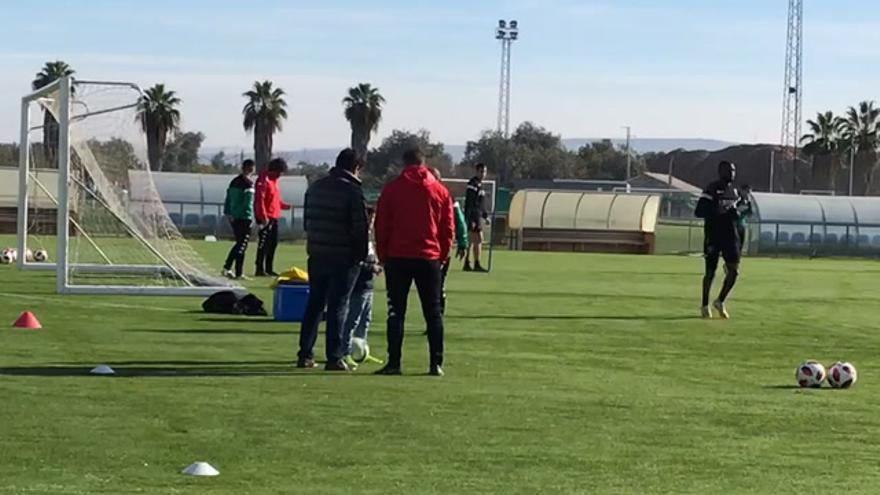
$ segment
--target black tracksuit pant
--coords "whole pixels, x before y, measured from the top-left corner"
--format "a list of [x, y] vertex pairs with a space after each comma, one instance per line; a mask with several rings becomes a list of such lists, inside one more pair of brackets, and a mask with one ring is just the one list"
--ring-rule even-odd
[[243, 265], [247, 248], [248, 246], [251, 228], [251, 221], [247, 219], [232, 219], [231, 224], [235, 240], [235, 242], [228, 255], [224, 267], [225, 270], [230, 270], [234, 262], [235, 268], [235, 277], [241, 277], [243, 273]]
[[266, 274], [274, 272], [274, 257], [278, 242], [279, 231], [278, 230], [278, 219], [269, 219], [266, 224], [260, 227], [258, 239], [258, 246], [256, 258], [256, 274]]
[[389, 258], [385, 264], [385, 269], [388, 305], [387, 335], [389, 366], [400, 368], [404, 333], [404, 327], [409, 291], [414, 280], [421, 303], [423, 314], [428, 330], [430, 365], [443, 365], [444, 341], [444, 332], [442, 302], [442, 270], [440, 261], [436, 260], [393, 258]]

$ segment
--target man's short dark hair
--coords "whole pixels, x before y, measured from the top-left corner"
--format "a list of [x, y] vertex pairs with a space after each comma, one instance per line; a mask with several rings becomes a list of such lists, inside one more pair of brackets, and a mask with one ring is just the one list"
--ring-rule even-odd
[[424, 164], [425, 160], [425, 156], [423, 151], [419, 148], [416, 147], [408, 150], [403, 153], [402, 159], [405, 166], [420, 165]]
[[242, 162], [241, 167], [242, 169], [246, 169], [250, 168], [251, 169], [255, 168], [255, 164], [254, 160], [250, 159], [246, 159]]
[[486, 169], [486, 165], [484, 163], [480, 162], [475, 165], [475, 169], [479, 170], [482, 169]]
[[270, 172], [274, 172], [283, 173], [287, 171], [288, 167], [286, 161], [282, 158], [273, 158], [269, 163], [267, 168]]
[[339, 153], [336, 159], [335, 166], [350, 172], [356, 172], [362, 165], [361, 161], [354, 150], [350, 148], [346, 148]]

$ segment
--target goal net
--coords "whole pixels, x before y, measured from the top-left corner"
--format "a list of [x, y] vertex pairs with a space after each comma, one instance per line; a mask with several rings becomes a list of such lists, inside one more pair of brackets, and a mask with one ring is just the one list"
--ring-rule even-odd
[[232, 287], [228, 280], [209, 274], [214, 272], [172, 222], [157, 191], [148, 166], [146, 140], [137, 116], [140, 91], [134, 84], [80, 81], [66, 77], [23, 98], [19, 188], [19, 268], [56, 270], [58, 292], [90, 294], [204, 295]]

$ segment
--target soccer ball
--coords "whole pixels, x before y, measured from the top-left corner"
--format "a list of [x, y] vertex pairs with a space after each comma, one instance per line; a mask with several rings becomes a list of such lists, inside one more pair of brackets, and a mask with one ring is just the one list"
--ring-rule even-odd
[[5, 248], [0, 254], [0, 263], [5, 264], [10, 264], [16, 261], [17, 257], [17, 253], [15, 249], [11, 248]]
[[845, 362], [838, 362], [830, 367], [828, 374], [827, 380], [830, 386], [834, 388], [848, 388], [855, 384], [857, 380], [857, 370], [851, 363]]
[[33, 260], [36, 262], [46, 262], [48, 259], [48, 253], [45, 249], [40, 249], [33, 253]]
[[366, 340], [362, 338], [354, 337], [352, 338], [351, 347], [352, 351], [351, 356], [354, 361], [358, 363], [361, 363], [366, 360], [369, 356], [369, 346]]
[[25, 260], [29, 262], [33, 261], [34, 259], [34, 254], [32, 250], [28, 248], [25, 252]]
[[796, 379], [800, 387], [805, 388], [820, 388], [826, 377], [826, 370], [822, 364], [813, 360], [808, 360], [801, 364], [796, 371]]

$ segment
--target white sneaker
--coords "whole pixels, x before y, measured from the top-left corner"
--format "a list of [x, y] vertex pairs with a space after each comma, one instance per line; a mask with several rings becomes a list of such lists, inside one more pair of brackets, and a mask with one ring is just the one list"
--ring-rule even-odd
[[701, 314], [702, 318], [707, 319], [711, 319], [713, 318], [713, 314], [710, 306], [702, 306], [701, 309]]
[[714, 308], [718, 311], [719, 315], [722, 319], [729, 319], [730, 315], [726, 309], [725, 304], [719, 300], [716, 300], [713, 304]]
[[235, 277], [234, 273], [231, 270], [227, 269], [223, 269], [221, 272], [221, 276], [231, 279], [234, 279]]

